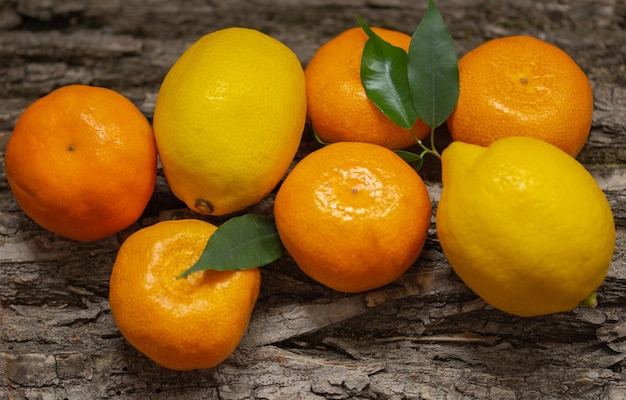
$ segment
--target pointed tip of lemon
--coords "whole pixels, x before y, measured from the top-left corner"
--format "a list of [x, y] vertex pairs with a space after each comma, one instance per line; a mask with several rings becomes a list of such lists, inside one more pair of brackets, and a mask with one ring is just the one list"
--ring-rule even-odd
[[458, 141], [453, 141], [447, 148], [443, 150], [441, 157], [442, 167], [442, 181], [444, 186], [449, 179], [457, 177], [461, 172], [466, 171], [480, 158], [487, 149], [481, 146]]
[[194, 208], [200, 212], [206, 214], [211, 214], [215, 212], [215, 208], [211, 202], [207, 200], [198, 198], [200, 199], [195, 200], [194, 204]]
[[583, 306], [589, 308], [596, 308], [598, 304], [597, 297], [597, 291], [595, 291], [589, 295], [581, 304]]

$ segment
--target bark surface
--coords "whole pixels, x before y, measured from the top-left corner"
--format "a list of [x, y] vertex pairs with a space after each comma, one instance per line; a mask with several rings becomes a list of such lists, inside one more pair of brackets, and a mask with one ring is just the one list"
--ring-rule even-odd
[[[140, 222], [120, 234], [93, 243], [78, 243], [44, 232], [22, 213], [10, 193], [2, 168], [0, 180], [0, 399], [437, 399], [626, 399], [626, 260], [626, 6], [622, 0], [565, 0], [542, 2], [527, 0], [438, 0], [437, 4], [450, 28], [460, 56], [485, 40], [505, 35], [531, 34], [562, 47], [577, 61], [593, 82], [595, 106], [592, 132], [579, 160], [594, 174], [613, 207], [617, 229], [617, 245], [609, 275], [598, 293], [600, 307], [528, 319], [515, 317], [490, 308], [462, 284], [449, 267], [439, 247], [433, 224], [422, 256], [400, 281], [375, 291], [348, 295], [330, 291], [303, 276], [288, 255], [264, 269], [262, 291], [247, 334], [237, 352], [215, 369], [180, 373], [160, 368], [133, 349], [116, 330], [107, 302], [109, 274], [119, 245], [132, 231], [161, 219], [188, 216], [189, 212], [170, 192], [161, 174], [154, 196]], [[237, 25], [259, 29], [283, 41], [297, 53], [304, 65], [323, 42], [355, 24], [357, 14], [371, 24], [412, 33], [424, 13], [427, 1], [367, 0], [144, 1], [6, 0], [0, 4], [0, 160], [16, 119], [30, 102], [61, 85], [80, 83], [109, 87], [128, 96], [150, 119], [160, 82], [177, 57], [200, 36], [220, 28]], [[439, 163], [429, 158], [422, 173], [436, 206], [441, 188]], [[314, 147], [310, 132], [305, 132], [299, 158]], [[271, 197], [248, 211], [270, 214]], [[450, 140], [444, 127], [437, 132], [441, 148]]]

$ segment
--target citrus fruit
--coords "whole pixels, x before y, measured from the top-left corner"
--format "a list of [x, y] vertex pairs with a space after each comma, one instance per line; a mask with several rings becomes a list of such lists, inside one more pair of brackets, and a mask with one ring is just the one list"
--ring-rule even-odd
[[127, 238], [120, 247], [110, 278], [109, 302], [112, 314], [119, 330], [132, 346], [158, 364], [172, 370], [185, 370], [209, 368], [216, 366], [234, 352], [246, 330], [259, 293], [261, 277], [258, 268], [236, 271], [224, 271], [206, 270], [190, 274], [187, 278], [176, 278], [197, 262], [209, 238], [217, 228], [211, 224], [197, 219], [163, 221], [139, 230]]
[[340, 142], [328, 145], [305, 156], [291, 171], [279, 189], [275, 199], [274, 211], [277, 229], [281, 240], [290, 255], [305, 274], [330, 288], [345, 292], [357, 292], [377, 288], [392, 282], [399, 277], [416, 261], [424, 245], [431, 218], [431, 204], [428, 192], [421, 178], [410, 166], [391, 150], [375, 144], [352, 142]]
[[86, 241], [100, 239], [128, 227], [140, 217], [153, 193], [156, 179], [157, 158], [154, 137], [151, 126], [143, 114], [124, 96], [110, 89], [83, 85], [68, 85], [55, 90], [31, 103], [18, 119], [6, 148], [5, 161], [6, 176], [15, 199], [24, 212], [39, 225], [52, 232], [75, 240]]
[[[415, 145], [416, 141], [411, 132], [398, 126], [380, 111], [368, 98], [361, 80], [360, 72], [363, 49], [368, 37], [361, 27], [355, 27], [347, 30], [320, 46], [310, 60], [305, 69], [308, 112], [312, 127], [321, 140], [325, 142], [356, 141], [373, 143], [392, 149], [400, 149]], [[374, 27], [373, 31], [392, 45], [408, 50], [411, 37], [403, 32]], [[414, 134], [421, 140], [429, 134], [430, 128], [418, 118], [413, 127]]]
[[446, 122], [454, 140], [485, 146], [498, 139], [509, 136], [530, 136], [549, 142], [575, 157], [582, 149], [589, 135], [592, 120], [593, 104], [592, 88], [586, 74], [566, 52], [556, 46], [530, 36], [510, 36], [487, 41], [466, 54], [459, 61], [459, 96], [456, 108]]
[[488, 303], [501, 310], [520, 316], [534, 316], [566, 311], [573, 309], [602, 284], [610, 265], [615, 243], [615, 228], [611, 209], [603, 193], [590, 173], [573, 158], [553, 145], [538, 139], [526, 137], [509, 137], [493, 142], [488, 148], [455, 141], [442, 152], [442, 178], [443, 188], [436, 215], [436, 227], [441, 246], [452, 268], [467, 285]]
[[196, 212], [217, 215], [229, 214], [253, 205], [265, 197], [284, 176], [294, 157], [301, 139], [306, 119], [306, 96], [304, 74], [297, 56], [285, 45], [272, 37], [252, 29], [235, 27], [216, 31], [202, 37], [183, 53], [164, 78], [157, 97], [153, 122], [157, 145], [166, 178], [174, 194]]

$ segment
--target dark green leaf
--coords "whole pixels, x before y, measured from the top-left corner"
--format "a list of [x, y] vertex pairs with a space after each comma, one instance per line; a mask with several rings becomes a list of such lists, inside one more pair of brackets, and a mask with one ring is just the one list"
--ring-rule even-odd
[[408, 76], [411, 96], [414, 107], [421, 119], [429, 126], [434, 128], [442, 124], [452, 112], [456, 106], [459, 90], [459, 83], [458, 60], [453, 40], [443, 19], [432, 0], [429, 1], [427, 12], [413, 34], [408, 53]]
[[361, 79], [368, 98], [388, 117], [396, 124], [403, 128], [410, 129], [414, 124], [418, 117], [411, 101], [407, 70], [407, 63], [408, 55], [404, 49], [391, 45], [375, 33], [361, 18], [357, 17], [359, 23], [369, 37], [364, 46], [361, 63]]
[[220, 270], [242, 270], [266, 265], [280, 257], [283, 252], [283, 247], [279, 237], [273, 220], [253, 214], [245, 214], [245, 215], [229, 219], [216, 230], [210, 238], [200, 258], [197, 263], [180, 275], [183, 279], [192, 273], [207, 269]]
[[314, 128], [311, 125], [311, 130], [314, 137], [317, 143], [324, 146], [328, 145], [329, 143], [324, 142], [318, 135]]
[[423, 157], [422, 155], [403, 150], [395, 150], [394, 152], [402, 158], [406, 162], [412, 166], [416, 171], [420, 170], [423, 164]]

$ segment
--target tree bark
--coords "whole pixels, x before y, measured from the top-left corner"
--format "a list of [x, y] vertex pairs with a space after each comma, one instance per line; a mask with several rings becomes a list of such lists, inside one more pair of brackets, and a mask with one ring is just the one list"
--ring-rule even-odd
[[[91, 243], [77, 243], [44, 231], [25, 216], [12, 197], [2, 169], [0, 182], [0, 399], [400, 399], [626, 399], [626, 276], [624, 253], [626, 246], [626, 33], [626, 5], [619, 0], [567, 0], [540, 2], [528, 0], [437, 0], [437, 5], [452, 32], [460, 56], [489, 38], [528, 33], [560, 46], [576, 60], [593, 82], [595, 101], [593, 125], [588, 143], [578, 158], [599, 181], [613, 208], [617, 229], [617, 246], [609, 274], [598, 293], [599, 307], [533, 318], [519, 318], [493, 309], [469, 290], [451, 270], [439, 246], [433, 224], [422, 256], [395, 284], [365, 293], [341, 295], [306, 278], [287, 255], [262, 269], [263, 286], [248, 331], [237, 351], [217, 368], [181, 373], [161, 368], [134, 350], [117, 331], [107, 301], [109, 275], [120, 243], [135, 230], [159, 220], [194, 216], [171, 193], [161, 173], [154, 196], [141, 219], [122, 233]], [[0, 6], [0, 159], [17, 118], [30, 102], [60, 86], [77, 82], [108, 87], [128, 96], [150, 119], [161, 79], [183, 50], [204, 34], [229, 26], [245, 26], [267, 32], [293, 49], [305, 65], [321, 43], [355, 25], [358, 14], [370, 24], [412, 33], [425, 12], [427, 1], [373, 0], [268, 0], [219, 2], [192, 0], [178, 2], [127, 0], [96, 2], [68, 0], [5, 0]], [[422, 173], [436, 207], [441, 189], [439, 162], [429, 158]], [[298, 159], [315, 147], [310, 132], [305, 131]], [[272, 196], [247, 211], [271, 214]], [[451, 140], [444, 126], [436, 131], [440, 149]]]

